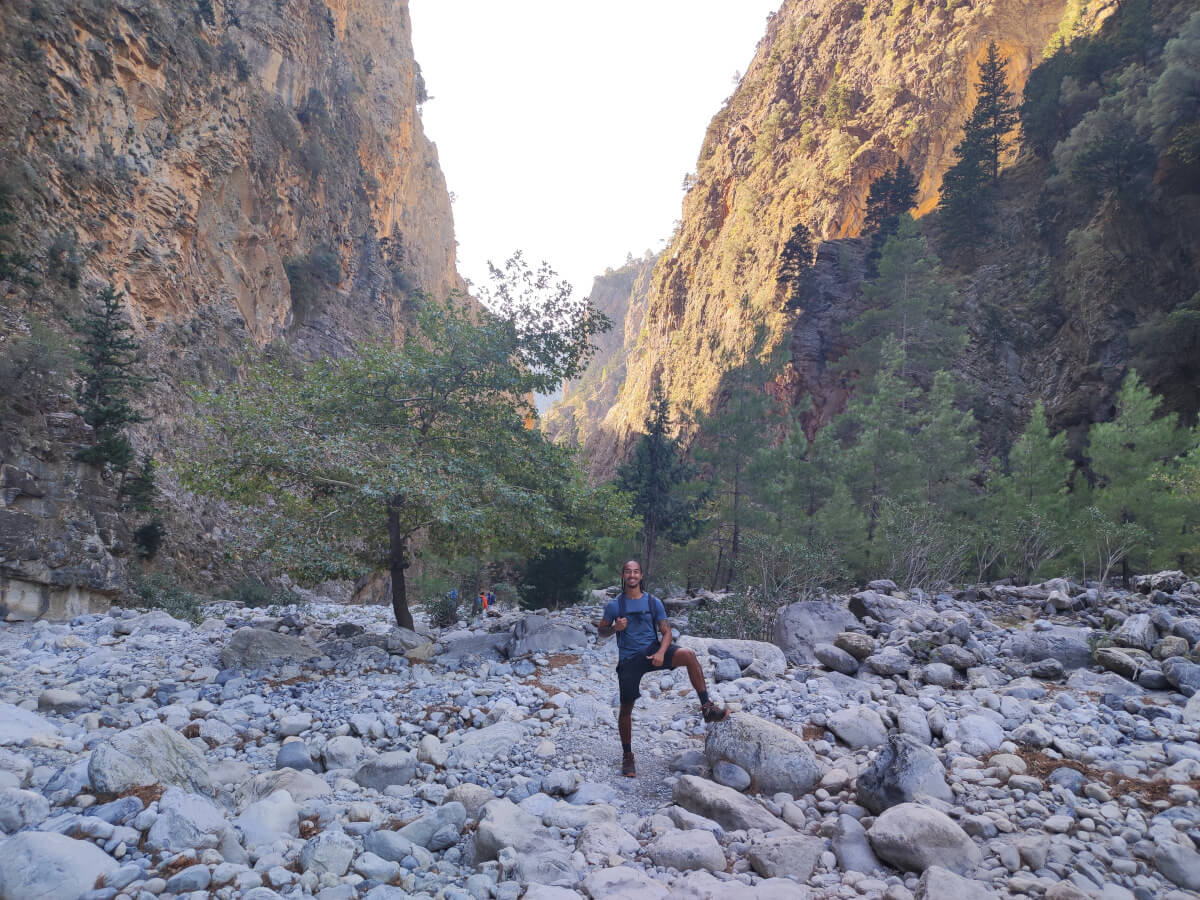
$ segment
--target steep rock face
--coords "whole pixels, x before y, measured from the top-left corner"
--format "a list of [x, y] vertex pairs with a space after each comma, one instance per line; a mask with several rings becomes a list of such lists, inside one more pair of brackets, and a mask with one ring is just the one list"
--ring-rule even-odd
[[[441, 295], [464, 286], [456, 273], [452, 214], [435, 149], [422, 133], [418, 108], [425, 90], [413, 53], [407, 0], [217, 0], [181, 5], [148, 0], [70, 3], [60, 0], [17, 0], [0, 8], [0, 165], [13, 200], [19, 248], [29, 256], [37, 287], [1, 282], [4, 341], [26, 331], [34, 315], [56, 328], [106, 281], [126, 287], [130, 315], [156, 380], [140, 405], [150, 420], [134, 432], [135, 445], [162, 458], [168, 446], [187, 446], [181, 427], [186, 382], [226, 378], [241, 347], [283, 339], [307, 355], [344, 352], [357, 338], [395, 338], [404, 331], [410, 297], [417, 288]], [[130, 537], [111, 478], [71, 459], [75, 449], [90, 438], [62, 386], [24, 399], [5, 414], [0, 441], [0, 571], [15, 580], [0, 584], [0, 605], [28, 610], [61, 606], [70, 592], [111, 592], [121, 585]], [[167, 477], [163, 486], [177, 516], [173, 554], [198, 569], [222, 538], [216, 520], [205, 509], [186, 508]]]
[[[818, 238], [843, 238], [859, 232], [870, 181], [903, 157], [920, 177], [919, 208], [930, 209], [974, 98], [977, 64], [992, 39], [1007, 60], [1011, 87], [1016, 94], [1056, 33], [1079, 17], [1074, 5], [1064, 0], [1004, 0], [988, 3], [787, 0], [774, 17], [741, 84], [709, 126], [693, 184], [684, 201], [682, 225], [654, 269], [645, 325], [629, 359], [627, 377], [616, 403], [602, 421], [604, 458], [619, 459], [643, 419], [654, 380], [660, 379], [673, 400], [691, 413], [708, 409], [720, 380], [720, 362], [748, 351], [754, 326], [765, 321], [775, 343], [786, 340], [792, 322], [781, 312], [784, 296], [776, 281], [778, 253], [794, 225], [802, 220]], [[1108, 15], [1107, 7], [1092, 11], [1092, 24]]]
[[613, 448], [598, 425], [615, 401], [619, 390], [628, 377], [627, 360], [645, 320], [651, 275], [658, 257], [649, 257], [628, 262], [623, 266], [595, 278], [589, 297], [594, 306], [613, 321], [613, 329], [595, 339], [596, 352], [588, 367], [578, 378], [564, 385], [562, 396], [544, 418], [544, 428], [556, 440], [569, 442], [582, 448], [593, 477], [600, 477], [611, 472], [619, 461], [611, 456]]

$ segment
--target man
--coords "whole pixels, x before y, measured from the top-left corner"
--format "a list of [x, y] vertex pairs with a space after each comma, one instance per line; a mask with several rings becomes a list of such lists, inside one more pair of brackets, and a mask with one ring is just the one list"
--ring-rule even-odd
[[601, 637], [616, 633], [619, 658], [617, 669], [620, 705], [618, 727], [623, 750], [621, 774], [633, 778], [636, 774], [632, 743], [632, 709], [640, 693], [639, 687], [642, 677], [649, 671], [686, 667], [692, 685], [701, 701], [701, 712], [705, 722], [720, 722], [728, 716], [728, 710], [716, 706], [709, 698], [702, 669], [694, 652], [671, 644], [671, 629], [661, 600], [643, 591], [642, 572], [639, 561], [631, 560], [622, 568], [622, 595], [606, 604], [603, 620], [595, 623]]

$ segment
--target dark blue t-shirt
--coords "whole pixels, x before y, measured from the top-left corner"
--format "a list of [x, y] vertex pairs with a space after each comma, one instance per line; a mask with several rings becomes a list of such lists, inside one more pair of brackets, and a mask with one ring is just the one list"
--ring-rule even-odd
[[[639, 599], [625, 597], [625, 610], [628, 621], [626, 629], [616, 633], [616, 637], [620, 661], [635, 656], [644, 655], [652, 642], [656, 644], [662, 639], [655, 626], [655, 617], [651, 615], [649, 603], [654, 602], [658, 622], [666, 619], [665, 609], [660, 599], [644, 592]], [[619, 598], [609, 601], [605, 608], [603, 619], [612, 623], [620, 616]]]

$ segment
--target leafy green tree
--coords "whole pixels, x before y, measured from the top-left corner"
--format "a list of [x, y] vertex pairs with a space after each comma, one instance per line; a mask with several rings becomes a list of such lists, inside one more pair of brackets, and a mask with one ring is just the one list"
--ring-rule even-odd
[[[606, 519], [623, 516], [610, 489], [590, 490], [571, 452], [555, 445], [530, 426], [532, 393], [545, 393], [583, 368], [589, 355], [591, 330], [604, 322], [587, 303], [553, 289], [542, 291], [535, 276], [504, 288], [505, 297], [532, 307], [519, 318], [471, 310], [459, 302], [426, 300], [402, 346], [364, 345], [349, 357], [302, 362], [270, 352], [248, 365], [239, 383], [199, 395], [207, 408], [202, 455], [185, 469], [192, 488], [239, 503], [255, 525], [261, 550], [299, 578], [351, 577], [383, 564], [391, 572], [393, 608], [398, 624], [412, 628], [405, 574], [411, 564], [414, 541], [441, 557], [507, 552], [530, 553], [541, 547], [582, 545]], [[519, 277], [529, 272], [518, 259], [512, 271]]]
[[648, 577], [651, 572], [659, 539], [683, 544], [698, 532], [697, 513], [706, 500], [706, 493], [695, 481], [697, 470], [686, 458], [678, 438], [671, 435], [670, 402], [659, 384], [654, 391], [644, 433], [636, 444], [631, 458], [617, 470], [616, 487], [631, 495], [633, 515], [641, 520], [642, 566]]
[[1127, 98], [1103, 98], [1098, 107], [1086, 115], [1064, 140], [1055, 148], [1053, 156], [1056, 167], [1068, 177], [1076, 188], [1082, 189], [1093, 195], [1119, 194], [1126, 199], [1137, 196], [1149, 182], [1155, 162], [1154, 149], [1140, 135], [1132, 118], [1123, 106]]
[[893, 170], [887, 170], [872, 182], [869, 191], [863, 230], [889, 234], [895, 231], [901, 215], [908, 212], [915, 206], [918, 186], [915, 176], [905, 161], [900, 159]]
[[520, 587], [521, 604], [525, 609], [554, 608], [575, 604], [583, 598], [583, 585], [589, 574], [592, 557], [588, 547], [551, 547], [540, 550], [526, 562]]
[[153, 379], [137, 373], [140, 347], [126, 318], [122, 302], [123, 294], [110, 285], [101, 290], [95, 303], [75, 325], [82, 336], [82, 382], [78, 395], [81, 417], [95, 430], [95, 444], [77, 451], [76, 459], [96, 465], [110, 464], [117, 472], [125, 473], [133, 462], [134, 453], [125, 431], [127, 426], [145, 421], [145, 417], [134, 408], [133, 399], [140, 390]]
[[1087, 454], [1094, 484], [1086, 499], [1116, 527], [1132, 523], [1140, 529], [1139, 540], [1133, 541], [1122, 563], [1161, 568], [1178, 566], [1180, 553], [1187, 549], [1187, 533], [1196, 521], [1196, 508], [1181, 502], [1169, 487], [1169, 478], [1178, 471], [1180, 456], [1196, 449], [1196, 433], [1180, 427], [1175, 413], [1161, 414], [1162, 401], [1143, 384], [1133, 370], [1123, 381], [1116, 400], [1116, 414], [1111, 421], [1094, 424], [1089, 430]]
[[863, 293], [869, 309], [846, 330], [853, 347], [837, 364], [843, 372], [856, 373], [866, 381], [873, 377], [883, 357], [883, 344], [895, 338], [901, 351], [899, 377], [915, 376], [926, 384], [930, 383], [933, 372], [951, 364], [966, 345], [965, 329], [950, 322], [950, 288], [942, 278], [937, 262], [919, 228], [911, 217], [905, 213], [899, 219], [896, 231], [883, 246], [876, 278], [864, 286]]

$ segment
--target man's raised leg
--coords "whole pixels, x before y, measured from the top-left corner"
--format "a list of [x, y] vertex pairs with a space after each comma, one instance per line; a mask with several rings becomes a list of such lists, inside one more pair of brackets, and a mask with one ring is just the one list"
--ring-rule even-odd
[[686, 648], [679, 648], [675, 652], [671, 662], [671, 669], [683, 666], [687, 668], [690, 681], [700, 700], [702, 715], [706, 722], [719, 722], [728, 716], [728, 710], [716, 706], [709, 698], [702, 668], [694, 651]]

